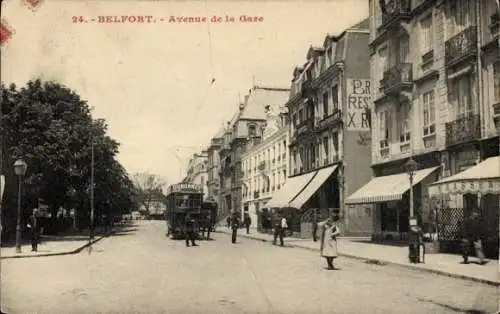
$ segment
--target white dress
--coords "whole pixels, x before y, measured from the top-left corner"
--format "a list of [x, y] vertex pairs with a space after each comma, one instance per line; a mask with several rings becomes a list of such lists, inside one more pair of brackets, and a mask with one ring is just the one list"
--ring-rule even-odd
[[321, 257], [338, 257], [337, 243], [336, 236], [341, 233], [337, 225], [328, 226], [327, 224], [323, 225], [323, 230], [321, 240]]

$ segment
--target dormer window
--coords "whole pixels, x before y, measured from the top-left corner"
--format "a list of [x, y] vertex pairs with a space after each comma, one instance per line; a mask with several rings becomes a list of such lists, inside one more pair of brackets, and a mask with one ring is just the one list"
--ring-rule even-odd
[[253, 137], [257, 135], [256, 132], [256, 126], [252, 124], [250, 125], [248, 125], [248, 135], [251, 137]]

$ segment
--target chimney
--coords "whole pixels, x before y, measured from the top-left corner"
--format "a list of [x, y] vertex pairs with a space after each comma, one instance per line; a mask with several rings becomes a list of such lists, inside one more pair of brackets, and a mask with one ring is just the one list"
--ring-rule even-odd
[[244, 103], [240, 103], [239, 106], [239, 110], [241, 111], [245, 108], [245, 104]]
[[265, 113], [269, 113], [270, 109], [270, 105], [267, 105], [263, 108], [265, 109]]
[[250, 95], [245, 95], [244, 99], [244, 103], [246, 104], [248, 100], [249, 96]]

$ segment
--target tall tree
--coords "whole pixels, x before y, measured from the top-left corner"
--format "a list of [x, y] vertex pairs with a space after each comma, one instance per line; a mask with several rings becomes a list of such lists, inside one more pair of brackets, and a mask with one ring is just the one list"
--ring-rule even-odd
[[140, 204], [143, 207], [146, 214], [149, 214], [151, 209], [152, 201], [159, 200], [159, 198], [162, 202], [164, 196], [162, 190], [165, 185], [165, 181], [164, 181], [157, 175], [146, 172], [142, 172], [140, 173], [136, 173], [132, 176], [132, 180], [137, 191], [138, 195], [138, 200]]
[[107, 136], [107, 125], [103, 119], [93, 120], [88, 103], [73, 91], [55, 82], [43, 82], [37, 79], [18, 89], [13, 84], [6, 88], [2, 83], [0, 87], [2, 107], [2, 116], [1, 131], [4, 136], [2, 157], [6, 179], [6, 205], [16, 196], [15, 185], [16, 180], [10, 165], [18, 158], [24, 159], [28, 165], [26, 177], [25, 207], [35, 206], [40, 197], [48, 205], [54, 217], [60, 207], [76, 206], [82, 213], [88, 211], [89, 201], [92, 146], [94, 150], [95, 198], [96, 207], [108, 212], [117, 210], [116, 204], [134, 206], [133, 187], [127, 173], [116, 159], [119, 143]]

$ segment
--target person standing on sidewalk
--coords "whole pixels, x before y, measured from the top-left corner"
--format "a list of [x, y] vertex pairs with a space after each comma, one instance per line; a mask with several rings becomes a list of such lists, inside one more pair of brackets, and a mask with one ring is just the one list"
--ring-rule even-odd
[[233, 244], [236, 243], [237, 237], [237, 231], [240, 226], [240, 220], [239, 220], [237, 212], [233, 212], [231, 219], [232, 237], [232, 242]]
[[317, 235], [318, 221], [317, 209], [315, 209], [313, 210], [312, 221], [312, 231], [313, 241], [316, 242], [317, 240]]
[[39, 230], [37, 218], [38, 209], [34, 207], [32, 215], [30, 216], [29, 221], [27, 227], [31, 229], [31, 240], [32, 250], [33, 252], [37, 252], [37, 248], [39, 241]]
[[227, 224], [227, 228], [229, 229], [231, 224], [231, 216], [227, 216], [226, 220]]
[[277, 239], [279, 235], [280, 242], [280, 246], [284, 247], [284, 235], [285, 231], [288, 227], [286, 217], [282, 214], [278, 215], [276, 215], [274, 222], [274, 236], [273, 245], [276, 245]]
[[340, 230], [336, 222], [338, 221], [338, 216], [334, 216], [333, 219], [329, 218], [324, 222], [322, 224], [321, 244], [320, 247], [321, 256], [326, 259], [327, 263], [327, 269], [334, 270], [335, 268], [333, 264], [334, 259], [338, 256], [337, 243], [337, 237], [340, 233]]
[[470, 248], [474, 247], [475, 252], [480, 264], [483, 265], [486, 263], [482, 247], [482, 228], [479, 214], [477, 209], [474, 209], [472, 213], [469, 217], [465, 219], [464, 224], [462, 228], [462, 236], [461, 245], [463, 261], [464, 264], [468, 264], [468, 258], [470, 254]]
[[245, 213], [244, 216], [244, 224], [246, 228], [246, 234], [249, 234], [249, 230], [251, 223], [251, 219], [248, 213]]

